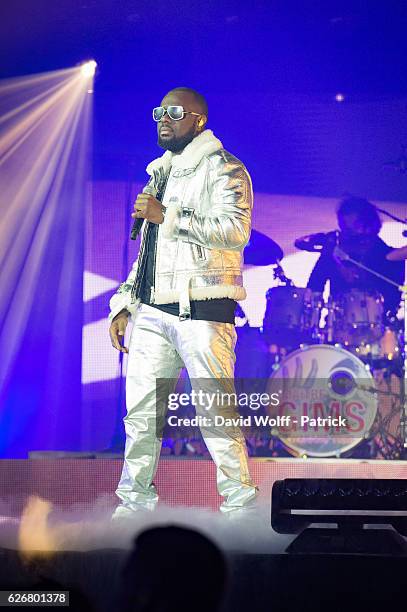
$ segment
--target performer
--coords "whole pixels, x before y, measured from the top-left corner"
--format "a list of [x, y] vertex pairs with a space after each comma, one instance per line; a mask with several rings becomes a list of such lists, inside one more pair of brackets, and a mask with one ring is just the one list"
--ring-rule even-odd
[[[121, 502], [112, 517], [127, 516], [140, 509], [154, 510], [158, 497], [153, 481], [160, 453], [161, 440], [156, 428], [156, 419], [164, 416], [165, 406], [156, 402], [156, 379], [176, 380], [182, 367], [186, 367], [193, 386], [205, 379], [232, 381], [233, 386], [236, 334], [233, 321], [236, 301], [247, 297], [242, 282], [242, 251], [249, 239], [253, 198], [250, 176], [242, 163], [223, 148], [222, 144], [206, 126], [208, 114], [207, 104], [203, 96], [190, 88], [176, 88], [168, 93], [152, 114], [157, 124], [158, 144], [166, 153], [146, 166], [150, 179], [135, 201], [133, 218], [144, 219], [139, 255], [127, 279], [110, 301], [110, 335], [112, 344], [117, 350], [128, 353], [126, 392], [127, 415], [124, 420], [126, 435], [125, 459], [121, 477], [116, 493]], [[220, 510], [230, 516], [239, 516], [254, 507], [257, 490], [249, 475], [246, 444], [240, 429], [216, 427], [201, 428], [208, 449], [217, 467], [217, 487], [224, 500]], [[130, 315], [134, 322], [128, 349], [121, 344]], [[202, 406], [196, 406], [197, 413], [204, 410]]]
[[398, 283], [402, 286], [404, 278], [404, 267], [402, 262], [391, 262], [385, 257], [393, 249], [384, 242], [378, 235], [381, 228], [381, 220], [375, 207], [365, 199], [354, 197], [347, 197], [340, 202], [337, 211], [337, 216], [340, 232], [330, 232], [323, 237], [323, 248], [309, 279], [307, 286], [314, 291], [322, 292], [327, 280], [330, 279], [330, 289], [332, 297], [337, 297], [353, 288], [369, 292], [377, 292], [383, 295], [384, 301], [384, 311], [387, 317], [394, 317], [400, 303], [400, 291], [395, 287], [389, 284], [372, 274], [359, 268], [350, 262], [344, 261], [334, 254], [336, 245], [353, 259]]

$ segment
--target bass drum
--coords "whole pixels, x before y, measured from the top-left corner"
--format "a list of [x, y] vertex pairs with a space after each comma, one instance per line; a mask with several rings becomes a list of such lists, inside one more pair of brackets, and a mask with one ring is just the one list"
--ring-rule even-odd
[[[278, 364], [268, 380], [267, 393], [279, 393], [280, 401], [279, 406], [268, 410], [278, 424], [271, 432], [280, 439], [291, 453], [297, 456], [324, 457], [339, 456], [351, 449], [367, 438], [375, 420], [378, 407], [378, 401], [374, 379], [366, 365], [357, 357], [344, 349], [327, 345], [311, 345], [291, 353]], [[274, 418], [279, 416], [280, 420]]]

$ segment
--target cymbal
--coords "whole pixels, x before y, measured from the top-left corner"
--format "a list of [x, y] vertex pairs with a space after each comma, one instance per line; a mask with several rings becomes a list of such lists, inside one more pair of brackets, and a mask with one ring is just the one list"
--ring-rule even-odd
[[390, 251], [385, 258], [391, 261], [396, 261], [407, 260], [407, 245], [406, 246]]
[[273, 240], [266, 235], [256, 230], [252, 229], [249, 241], [244, 250], [244, 262], [245, 264], [262, 266], [275, 264], [277, 261], [281, 260], [283, 256], [283, 252], [280, 246]]

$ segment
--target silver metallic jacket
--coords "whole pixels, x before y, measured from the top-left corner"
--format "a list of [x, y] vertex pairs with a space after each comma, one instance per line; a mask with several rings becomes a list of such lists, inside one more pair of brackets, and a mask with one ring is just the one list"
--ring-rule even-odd
[[[159, 227], [156, 244], [154, 285], [149, 302], [159, 304], [180, 302], [180, 320], [190, 318], [190, 300], [225, 298], [242, 300], [247, 296], [242, 281], [242, 252], [250, 236], [253, 195], [250, 177], [243, 163], [226, 151], [211, 130], [204, 130], [177, 156], [166, 150], [163, 156], [150, 163], [147, 168], [150, 179], [143, 191], [155, 196], [164, 183], [166, 175], [170, 172], [162, 202], [166, 209], [164, 221]], [[135, 296], [135, 284], [138, 266], [142, 259], [146, 241], [147, 222], [144, 221], [139, 255], [126, 281], [120, 285], [118, 291], [110, 300], [110, 321], [124, 308], [134, 316], [139, 302]]]

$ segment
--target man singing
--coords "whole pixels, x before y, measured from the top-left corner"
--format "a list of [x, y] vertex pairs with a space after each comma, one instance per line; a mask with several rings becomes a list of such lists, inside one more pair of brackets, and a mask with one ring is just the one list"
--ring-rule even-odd
[[[126, 441], [124, 466], [116, 493], [121, 501], [113, 518], [131, 516], [136, 510], [153, 510], [159, 498], [153, 483], [161, 447], [160, 433], [157, 429], [157, 411], [165, 412], [165, 405], [156, 401], [156, 379], [176, 380], [182, 367], [186, 366], [193, 388], [204, 380], [232, 380], [233, 385], [236, 335], [234, 324], [236, 301], [247, 297], [242, 282], [242, 251], [249, 239], [253, 198], [250, 176], [242, 163], [223, 148], [222, 144], [206, 126], [208, 110], [204, 97], [190, 88], [177, 88], [166, 94], [159, 107], [153, 108], [153, 119], [157, 122], [158, 144], [166, 153], [146, 166], [150, 179], [135, 201], [133, 218], [144, 219], [139, 255], [128, 277], [110, 301], [110, 336], [112, 344], [117, 350], [128, 353], [126, 392], [127, 413], [125, 419]], [[200, 429], [216, 466], [218, 491], [223, 498], [221, 511], [231, 517], [243, 515], [254, 506], [257, 490], [249, 475], [245, 441], [239, 429], [212, 426]], [[130, 315], [134, 323], [128, 349], [121, 344]], [[204, 407], [197, 405], [195, 411], [205, 413]]]

